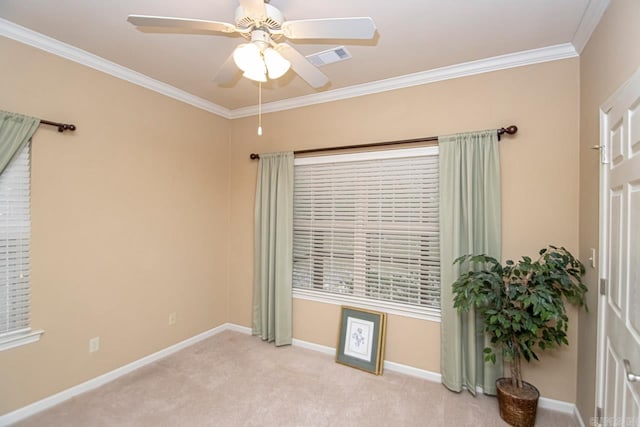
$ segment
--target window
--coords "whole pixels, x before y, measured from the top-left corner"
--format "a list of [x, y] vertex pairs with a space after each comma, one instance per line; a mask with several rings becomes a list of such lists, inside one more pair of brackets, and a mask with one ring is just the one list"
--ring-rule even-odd
[[295, 159], [293, 259], [293, 278], [294, 296], [338, 303], [353, 303], [416, 317], [438, 319], [440, 295], [438, 181], [438, 163], [437, 147]]
[[29, 324], [30, 280], [30, 147], [28, 143], [15, 157], [0, 176], [0, 350], [6, 349], [37, 340], [42, 331], [31, 332]]

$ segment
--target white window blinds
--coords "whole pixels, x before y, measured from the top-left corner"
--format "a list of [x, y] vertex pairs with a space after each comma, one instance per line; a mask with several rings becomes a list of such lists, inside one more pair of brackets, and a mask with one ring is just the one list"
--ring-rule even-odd
[[0, 340], [13, 335], [29, 331], [30, 265], [30, 146], [28, 143], [22, 151], [18, 153], [0, 176]]
[[293, 258], [293, 288], [358, 297], [371, 301], [384, 301], [439, 310], [440, 281], [439, 254], [438, 167], [437, 147], [298, 159], [295, 168]]

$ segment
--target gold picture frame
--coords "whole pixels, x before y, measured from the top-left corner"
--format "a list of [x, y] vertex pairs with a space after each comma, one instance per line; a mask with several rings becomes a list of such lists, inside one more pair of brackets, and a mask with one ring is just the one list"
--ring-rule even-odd
[[336, 353], [336, 362], [378, 375], [382, 375], [384, 366], [384, 356], [386, 336], [386, 313], [342, 305]]

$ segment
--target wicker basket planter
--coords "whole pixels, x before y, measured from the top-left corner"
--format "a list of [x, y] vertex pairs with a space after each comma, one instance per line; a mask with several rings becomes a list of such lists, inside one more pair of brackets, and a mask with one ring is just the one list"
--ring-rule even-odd
[[506, 422], [515, 427], [533, 427], [535, 423], [539, 393], [536, 387], [526, 382], [523, 382], [523, 389], [519, 389], [512, 387], [510, 378], [498, 378], [496, 382], [497, 393], [501, 418]]

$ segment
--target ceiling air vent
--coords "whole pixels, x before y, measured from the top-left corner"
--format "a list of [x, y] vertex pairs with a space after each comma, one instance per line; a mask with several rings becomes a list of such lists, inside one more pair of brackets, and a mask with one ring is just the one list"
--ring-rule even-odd
[[334, 48], [330, 49], [307, 56], [306, 57], [311, 63], [317, 67], [333, 63], [349, 59], [353, 56], [349, 53], [344, 46]]

